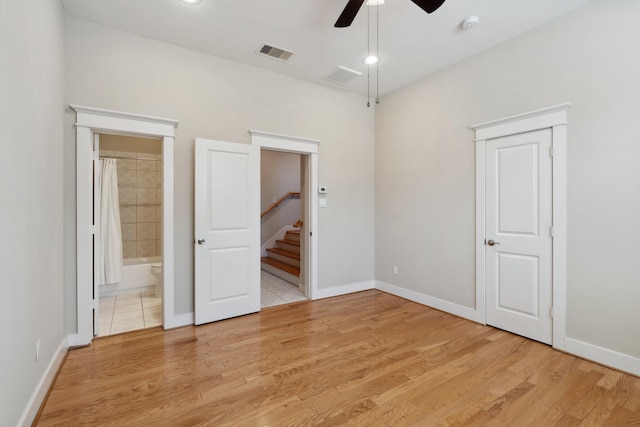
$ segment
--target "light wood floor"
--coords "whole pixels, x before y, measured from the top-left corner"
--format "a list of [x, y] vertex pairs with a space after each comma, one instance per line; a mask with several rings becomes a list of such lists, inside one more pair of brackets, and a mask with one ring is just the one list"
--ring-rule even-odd
[[190, 327], [164, 332], [158, 328], [98, 339], [89, 347], [70, 351], [40, 416], [39, 425], [194, 426], [296, 426], [300, 425], [415, 426], [445, 425], [544, 426], [615, 426], [640, 425], [640, 379], [551, 349], [547, 346], [502, 331], [479, 325], [376, 290], [329, 299], [268, 308], [260, 313], [198, 327]]

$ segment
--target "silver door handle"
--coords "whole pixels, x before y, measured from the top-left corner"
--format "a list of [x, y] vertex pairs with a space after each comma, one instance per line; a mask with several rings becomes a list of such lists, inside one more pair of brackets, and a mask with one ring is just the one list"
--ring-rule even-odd
[[201, 245], [203, 245], [205, 243], [205, 239], [203, 238], [199, 238], [201, 239], [197, 239], [197, 243]]
[[490, 246], [499, 245], [500, 243], [490, 239], [490, 240], [487, 241], [487, 244]]

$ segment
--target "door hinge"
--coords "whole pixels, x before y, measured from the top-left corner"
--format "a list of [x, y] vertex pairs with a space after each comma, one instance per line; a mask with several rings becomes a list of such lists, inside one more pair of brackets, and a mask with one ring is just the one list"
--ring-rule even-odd
[[96, 233], [96, 227], [95, 225], [91, 225], [90, 228], [90, 234], [95, 235]]
[[554, 310], [553, 306], [551, 306], [549, 311], [551, 319], [552, 318], [554, 317]]
[[554, 155], [554, 153], [553, 146], [550, 146], [549, 153], [550, 153], [550, 157], [553, 157]]
[[554, 235], [554, 227], [552, 226], [550, 226], [550, 237], [552, 237], [553, 239]]
[[97, 299], [93, 299], [92, 302], [92, 309], [95, 310], [98, 306], [99, 303]]

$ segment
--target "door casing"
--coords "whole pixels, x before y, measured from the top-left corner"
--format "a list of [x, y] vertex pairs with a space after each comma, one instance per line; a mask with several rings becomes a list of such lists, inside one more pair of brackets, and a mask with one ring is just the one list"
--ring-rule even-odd
[[567, 121], [567, 110], [571, 107], [570, 102], [470, 126], [475, 130], [476, 154], [476, 235], [475, 243], [476, 255], [476, 320], [486, 325], [486, 279], [485, 268], [486, 264], [485, 249], [486, 200], [485, 187], [486, 165], [485, 151], [486, 140], [544, 129], [552, 129], [552, 147], [553, 164], [552, 168], [553, 242], [552, 276], [553, 290], [553, 323], [552, 344], [554, 348], [565, 350], [566, 345], [566, 185]]
[[162, 257], [163, 269], [163, 327], [166, 329], [183, 325], [176, 320], [174, 312], [174, 163], [174, 145], [176, 120], [166, 119], [75, 105], [70, 105], [76, 114], [76, 251], [77, 333], [69, 335], [68, 342], [70, 347], [89, 345], [93, 338], [93, 328], [92, 247], [93, 172], [92, 168], [93, 156], [93, 135], [97, 133], [153, 137], [162, 139], [163, 166], [163, 239]]
[[318, 195], [318, 154], [320, 141], [310, 139], [274, 134], [250, 129], [251, 137], [251, 143], [260, 147], [261, 149], [301, 154], [305, 163], [303, 172], [305, 176], [302, 185], [301, 191], [304, 195], [303, 205], [304, 213], [303, 223], [306, 233], [301, 238], [302, 249], [305, 254], [301, 271], [303, 277], [306, 297], [312, 300], [319, 298], [318, 285]]

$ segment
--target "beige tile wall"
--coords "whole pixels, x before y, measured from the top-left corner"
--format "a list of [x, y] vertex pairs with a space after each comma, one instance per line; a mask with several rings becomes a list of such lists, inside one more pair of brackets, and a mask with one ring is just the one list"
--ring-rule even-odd
[[100, 150], [100, 156], [117, 157], [117, 165], [119, 196], [124, 258], [131, 258], [157, 256], [161, 254], [161, 239], [162, 167], [161, 156], [157, 154], [124, 152]]

